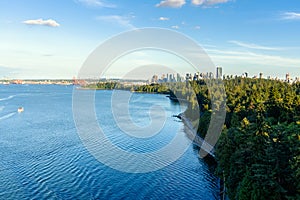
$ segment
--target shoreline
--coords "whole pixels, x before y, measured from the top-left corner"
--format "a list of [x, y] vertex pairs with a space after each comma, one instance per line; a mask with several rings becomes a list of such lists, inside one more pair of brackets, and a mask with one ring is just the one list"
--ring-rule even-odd
[[176, 116], [173, 116], [182, 120], [183, 123], [187, 129], [188, 132], [186, 133], [188, 137], [193, 143], [194, 144], [208, 153], [211, 157], [215, 158], [214, 151], [215, 153], [215, 150], [213, 146], [208, 143], [202, 138], [198, 135], [196, 130], [194, 128], [191, 121], [185, 117], [186, 116], [182, 113], [181, 113]]
[[[209, 144], [202, 138], [199, 136], [198, 136], [197, 132], [194, 128], [190, 120], [185, 117], [184, 114], [185, 113], [181, 113], [177, 115], [173, 115], [173, 117], [175, 117], [181, 120], [184, 125], [185, 133], [189, 140], [190, 139], [191, 140], [193, 144], [197, 146], [199, 148], [199, 152], [200, 154], [200, 150], [203, 149], [203, 143], [212, 147], [212, 150], [214, 150], [214, 147], [213, 147]], [[226, 199], [228, 198], [226, 194], [226, 187], [221, 177], [216, 176], [219, 180], [219, 184], [220, 190], [219, 194], [221, 199]], [[217, 165], [218, 164], [215, 158], [215, 155], [207, 152], [207, 155], [201, 159], [208, 159], [206, 160], [210, 163], [207, 164]]]
[[[208, 154], [204, 157], [201, 159], [206, 159], [206, 158], [213, 162], [217, 165], [218, 164], [215, 157], [214, 152], [214, 147], [213, 147], [209, 144], [202, 138], [199, 136], [198, 136], [197, 132], [194, 128], [190, 120], [185, 117], [184, 114], [185, 113], [181, 113], [177, 115], [173, 115], [173, 117], [175, 117], [181, 120], [184, 125], [186, 135], [192, 142], [192, 143], [198, 147], [199, 147], [199, 153], [201, 149], [205, 150]], [[227, 199], [226, 192], [226, 187], [222, 178], [217, 176], [215, 176], [219, 179], [220, 193], [220, 198], [223, 199]], [[211, 152], [207, 152], [203, 147], [203, 143], [212, 147], [213, 153]]]

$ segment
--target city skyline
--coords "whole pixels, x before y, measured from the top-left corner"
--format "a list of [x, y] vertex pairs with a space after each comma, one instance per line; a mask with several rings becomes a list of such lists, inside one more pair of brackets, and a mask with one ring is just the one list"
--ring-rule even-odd
[[189, 72], [183, 73], [166, 72], [158, 73], [153, 74], [152, 77], [147, 76], [146, 78], [137, 79], [129, 76], [119, 77], [101, 77], [103, 78], [92, 77], [85, 79], [78, 79], [75, 75], [71, 78], [62, 78], [64, 79], [56, 78], [33, 79], [27, 78], [23, 79], [11, 78], [0, 78], [0, 84], [9, 84], [7, 83], [17, 84], [64, 84], [68, 85], [73, 84], [77, 85], [76, 81], [82, 82], [86, 81], [90, 83], [104, 82], [111, 81], [125, 81], [134, 82], [155, 83], [178, 82], [184, 82], [188, 80], [190, 81], [194, 80], [209, 79], [231, 79], [235, 77], [250, 78], [257, 79], [255, 78], [266, 79], [284, 81], [290, 83], [300, 82], [300, 76], [293, 76], [289, 73], [285, 74], [284, 78], [277, 77], [273, 77], [267, 74], [267, 76], [261, 72], [257, 73], [250, 77], [248, 71], [241, 74], [234, 74], [236, 75], [228, 74], [223, 74], [223, 68], [217, 65], [215, 73], [211, 71], [209, 72], [200, 72], [198, 71], [193, 73]]
[[[0, 79], [7, 78], [17, 79], [60, 78], [70, 78], [77, 75], [80, 68], [90, 53], [100, 44], [114, 35], [137, 28], [152, 27], [171, 29], [186, 35], [198, 43], [208, 53], [214, 64], [223, 67], [223, 74], [239, 75], [247, 71], [251, 77], [261, 72], [272, 77], [285, 78], [287, 73], [294, 77], [300, 77], [300, 41], [298, 37], [300, 30], [300, 2], [295, 0], [270, 2], [259, 1], [226, 0], [222, 1], [210, 0], [201, 1], [193, 0], [189, 1], [185, 0], [126, 1], [114, 0], [110, 1], [94, 0], [45, 1], [38, 3], [32, 0], [25, 1], [5, 0], [0, 2], [0, 40], [1, 44], [0, 51]], [[166, 55], [166, 53], [149, 51], [139, 51], [125, 56], [115, 63], [114, 70], [108, 72], [107, 77], [119, 77], [132, 66], [156, 64], [181, 68], [181, 73], [189, 71], [186, 63], [172, 55]]]
[[285, 74], [285, 78], [273, 77], [266, 75], [266, 76], [261, 72], [256, 75], [250, 77], [248, 72], [244, 72], [243, 74], [232, 76], [234, 75], [226, 74], [222, 74], [223, 68], [219, 66], [217, 66], [215, 72], [210, 72], [202, 73], [204, 72], [187, 73], [183, 75], [179, 73], [174, 74], [174, 73], [153, 74], [152, 78], [148, 79], [148, 82], [153, 83], [158, 83], [175, 82], [179, 82], [192, 81], [192, 80], [196, 81], [206, 79], [223, 79], [223, 80], [227, 79], [231, 79], [235, 77], [250, 78], [254, 78], [254, 79], [258, 78], [263, 79], [269, 79], [282, 81], [290, 83], [295, 83], [300, 81], [300, 77], [294, 76], [295, 77], [292, 76], [288, 73]]

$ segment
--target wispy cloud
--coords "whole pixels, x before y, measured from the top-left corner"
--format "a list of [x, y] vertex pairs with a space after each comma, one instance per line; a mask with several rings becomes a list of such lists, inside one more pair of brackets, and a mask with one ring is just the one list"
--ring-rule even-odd
[[[268, 54], [256, 53], [245, 51], [234, 51], [227, 49], [205, 48], [205, 50], [208, 54], [208, 55], [216, 65], [225, 66], [226, 70], [229, 74], [241, 74], [246, 71], [257, 73], [263, 71], [269, 75], [276, 76], [284, 75], [286, 72], [290, 72], [297, 76], [299, 76], [300, 59], [296, 57], [290, 57], [282, 55], [274, 55]], [[195, 52], [195, 57], [198, 54]]]
[[180, 27], [177, 25], [173, 25], [175, 26], [171, 26], [171, 28], [175, 29], [179, 29]]
[[198, 6], [210, 6], [223, 3], [226, 3], [232, 0], [192, 0], [192, 4]]
[[194, 28], [198, 30], [202, 29], [201, 28], [200, 26], [195, 26]]
[[54, 54], [42, 54], [43, 57], [50, 57], [54, 56]]
[[286, 20], [300, 20], [300, 13], [290, 12], [286, 12], [281, 15], [281, 19]]
[[164, 17], [160, 17], [159, 20], [162, 21], [166, 21], [170, 20], [170, 18]]
[[[233, 0], [191, 0], [191, 4], [197, 6], [209, 7], [212, 6], [219, 4], [226, 3]], [[156, 4], [156, 7], [164, 7], [179, 8], [186, 4], [186, 0], [162, 0], [160, 3]]]
[[115, 8], [116, 6], [115, 4], [107, 3], [101, 0], [76, 0], [76, 1], [85, 5], [89, 7], [102, 7], [111, 8]]
[[40, 19], [36, 19], [34, 20], [29, 20], [23, 21], [24, 24], [29, 25], [39, 25], [53, 27], [58, 27], [61, 25], [54, 20], [50, 19], [46, 20]]
[[164, 0], [159, 3], [155, 5], [157, 6], [155, 7], [166, 7], [179, 8], [183, 6], [185, 3], [186, 5], [186, 1], [184, 0]]
[[300, 59], [284, 57], [282, 56], [271, 55], [263, 54], [259, 54], [251, 52], [230, 51], [226, 50], [208, 49], [205, 50], [209, 53], [207, 54], [212, 57], [215, 61], [232, 63], [234, 61], [241, 61], [242, 63], [251, 64], [258, 64], [261, 66], [265, 66], [290, 67], [294, 67], [299, 68], [300, 63]]
[[231, 40], [233, 41], [227, 41], [230, 43], [246, 48], [250, 49], [265, 50], [283, 50], [280, 48], [274, 47], [270, 47], [258, 45], [257, 44], [247, 43], [239, 41]]
[[132, 29], [136, 27], [131, 24], [131, 19], [135, 17], [133, 16], [128, 16], [112, 15], [106, 15], [104, 16], [99, 16], [95, 19], [102, 21], [110, 23], [118, 24], [119, 26]]

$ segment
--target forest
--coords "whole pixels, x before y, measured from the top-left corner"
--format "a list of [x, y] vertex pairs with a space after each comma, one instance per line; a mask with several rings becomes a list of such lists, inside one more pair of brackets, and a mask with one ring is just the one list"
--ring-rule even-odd
[[187, 102], [187, 109], [185, 113], [195, 126], [199, 135], [204, 138], [208, 130], [212, 114], [216, 114], [223, 109], [226, 111], [226, 115], [222, 131], [215, 150], [217, 166], [216, 173], [224, 182], [226, 187], [226, 193], [230, 199], [248, 200], [249, 199], [300, 199], [300, 82], [292, 84], [277, 80], [246, 78], [239, 77], [229, 78], [222, 79], [191, 81], [187, 83], [168, 83], [126, 87], [115, 83], [102, 83], [96, 86], [102, 89], [129, 89], [134, 92], [138, 92], [159, 93], [168, 94], [171, 100]]
[[[236, 77], [235, 78], [223, 80], [224, 87], [226, 92], [226, 116], [224, 126], [216, 147], [216, 157], [217, 165], [216, 174], [225, 181], [227, 193], [230, 199], [239, 199], [243, 200], [254, 199], [300, 199], [300, 83], [291, 84], [281, 81], [262, 79], [256, 79]], [[214, 94], [209, 94], [207, 84], [203, 81], [199, 81], [191, 83], [197, 95], [197, 100], [202, 113], [199, 122], [198, 134], [204, 137], [207, 130], [212, 111], [213, 99], [224, 100], [219, 90], [214, 90]], [[216, 108], [222, 110], [222, 106]]]

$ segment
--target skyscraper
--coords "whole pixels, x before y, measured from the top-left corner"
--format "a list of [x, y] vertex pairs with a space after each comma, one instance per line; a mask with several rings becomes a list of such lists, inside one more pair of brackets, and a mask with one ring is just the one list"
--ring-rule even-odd
[[175, 81], [180, 82], [181, 82], [181, 77], [179, 73], [177, 73], [177, 80]]
[[217, 67], [216, 70], [216, 77], [217, 79], [221, 79], [222, 77], [222, 67]]
[[286, 75], [286, 82], [290, 82], [290, 74], [288, 72]]

